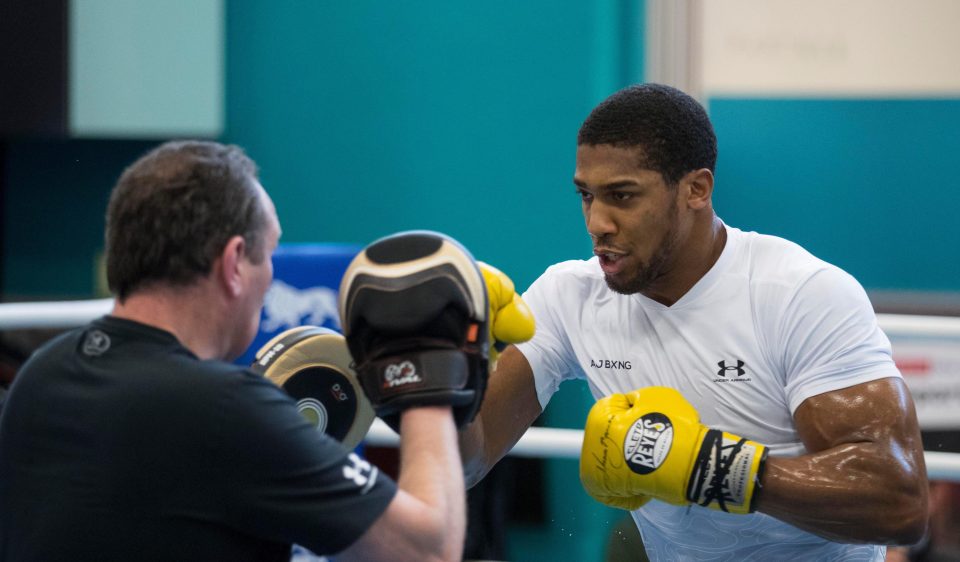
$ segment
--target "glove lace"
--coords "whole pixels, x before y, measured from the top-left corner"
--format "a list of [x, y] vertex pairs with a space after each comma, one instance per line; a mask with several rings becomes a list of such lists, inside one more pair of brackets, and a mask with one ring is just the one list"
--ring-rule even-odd
[[713, 470], [708, 486], [703, 495], [703, 501], [698, 505], [707, 506], [713, 501], [717, 501], [721, 510], [727, 512], [726, 501], [734, 499], [725, 483], [733, 463], [739, 454], [744, 444], [748, 440], [741, 438], [733, 445], [725, 448], [729, 449], [725, 456], [722, 433], [713, 429], [708, 436], [712, 443], [705, 444], [705, 448], [712, 448], [714, 457], [712, 464]]

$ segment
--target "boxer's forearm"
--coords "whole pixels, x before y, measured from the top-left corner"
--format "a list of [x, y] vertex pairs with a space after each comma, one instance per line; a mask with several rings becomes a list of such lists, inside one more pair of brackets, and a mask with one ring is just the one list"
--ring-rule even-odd
[[482, 479], [493, 466], [510, 451], [542, 412], [536, 391], [532, 370], [524, 355], [512, 344], [500, 356], [495, 371], [491, 374], [480, 411], [473, 423], [461, 430], [459, 440], [467, 485], [472, 486]]
[[839, 542], [885, 544], [913, 544], [922, 537], [926, 524], [927, 489], [922, 467], [911, 456], [890, 446], [867, 442], [846, 444], [812, 454], [791, 458], [768, 457], [758, 504], [758, 510], [822, 537]]
[[482, 427], [482, 423], [479, 417], [459, 433], [459, 451], [461, 456], [466, 487], [470, 488], [478, 483], [486, 474], [492, 466], [487, 460], [484, 450], [484, 443]]

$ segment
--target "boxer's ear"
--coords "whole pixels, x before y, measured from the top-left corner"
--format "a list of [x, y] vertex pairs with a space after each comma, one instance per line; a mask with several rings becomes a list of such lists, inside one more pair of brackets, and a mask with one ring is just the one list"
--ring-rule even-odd
[[678, 196], [683, 198], [687, 207], [694, 210], [698, 210], [710, 207], [714, 183], [714, 178], [713, 173], [708, 169], [704, 168], [688, 172], [680, 181], [680, 188]]

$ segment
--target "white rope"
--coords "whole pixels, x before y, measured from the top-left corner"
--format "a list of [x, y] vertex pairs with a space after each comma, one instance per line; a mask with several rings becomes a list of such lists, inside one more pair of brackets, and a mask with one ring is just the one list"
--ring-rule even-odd
[[[544, 458], [579, 459], [583, 437], [583, 430], [531, 427], [507, 455], [532, 458]], [[924, 456], [929, 480], [951, 481], [960, 482], [960, 454], [927, 451]], [[364, 441], [367, 445], [381, 447], [396, 447], [399, 443], [399, 436], [383, 422], [376, 418]]]
[[925, 451], [925, 458], [928, 475], [928, 480], [942, 480], [947, 481], [960, 482], [960, 454], [952, 453], [937, 452]]
[[[531, 427], [522, 437], [509, 454], [515, 456], [533, 458], [547, 457], [556, 458], [568, 458], [575, 459], [579, 458], [583, 435], [583, 431], [577, 430], [539, 427]], [[377, 418], [373, 423], [364, 441], [368, 445], [380, 447], [396, 447], [399, 443], [399, 436], [381, 420]]]
[[[113, 298], [91, 300], [20, 303], [0, 303], [0, 330], [32, 328], [67, 328], [81, 325], [110, 311], [113, 304]], [[535, 427], [528, 430], [509, 454], [522, 457], [579, 458], [583, 432], [578, 430]], [[878, 314], [877, 318], [882, 329], [890, 336], [898, 335], [944, 337], [960, 337], [960, 317], [917, 316]], [[960, 454], [925, 452], [928, 473], [930, 480], [947, 480], [960, 482]], [[366, 443], [375, 446], [395, 446], [399, 443], [398, 436], [378, 418], [367, 435]]]
[[15, 303], [6, 303], [0, 304], [0, 330], [35, 328], [67, 328], [82, 325], [109, 312], [113, 305], [113, 298], [91, 300]]
[[[110, 311], [114, 299], [106, 298], [89, 300], [11, 303], [0, 303], [0, 330], [31, 328], [67, 328], [81, 325]], [[890, 314], [877, 314], [879, 325], [889, 335], [960, 336], [960, 317], [927, 316]]]
[[878, 324], [888, 336], [935, 336], [960, 337], [960, 317], [883, 314], [877, 314]]

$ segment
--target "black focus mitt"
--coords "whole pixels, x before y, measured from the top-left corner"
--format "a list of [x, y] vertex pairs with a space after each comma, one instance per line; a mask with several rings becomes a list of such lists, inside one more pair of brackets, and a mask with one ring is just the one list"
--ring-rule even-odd
[[339, 292], [339, 308], [344, 335], [362, 386], [376, 413], [396, 431], [399, 426], [399, 412], [411, 406], [452, 405], [457, 426], [462, 427], [474, 419], [482, 400], [488, 378], [488, 302], [483, 278], [475, 260], [465, 248], [450, 237], [432, 231], [408, 231], [385, 237], [371, 244], [356, 256], [345, 272]]

